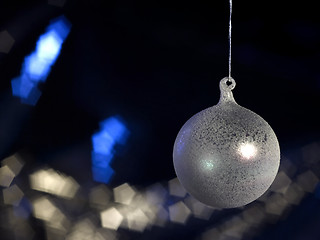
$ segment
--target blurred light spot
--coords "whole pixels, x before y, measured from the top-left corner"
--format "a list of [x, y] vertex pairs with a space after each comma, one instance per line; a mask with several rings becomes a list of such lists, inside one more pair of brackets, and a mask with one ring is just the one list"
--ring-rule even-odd
[[44, 224], [44, 226], [46, 237], [45, 239], [48, 240], [65, 240], [66, 235], [65, 231], [61, 231], [58, 229], [53, 228], [48, 225], [49, 224]]
[[5, 53], [9, 53], [11, 49], [14, 44], [15, 41], [13, 37], [5, 30], [0, 32], [0, 52]]
[[254, 204], [247, 208], [242, 212], [243, 220], [252, 225], [258, 225], [263, 221], [265, 217], [265, 213], [263, 208], [257, 204]]
[[148, 226], [149, 220], [148, 218], [141, 209], [135, 209], [135, 210], [129, 213], [126, 218], [128, 223], [128, 228], [131, 230], [140, 231], [138, 232], [143, 232], [146, 227]]
[[[133, 200], [128, 208], [128, 210], [125, 215], [127, 222], [128, 220], [128, 228], [135, 228], [129, 224], [130, 221], [133, 221], [132, 217], [136, 214], [141, 216], [134, 225], [138, 225], [135, 230], [138, 231], [142, 231], [148, 226], [156, 225], [159, 226], [164, 226], [168, 219], [168, 213], [163, 209], [162, 204], [164, 203], [164, 199], [162, 199], [161, 194], [158, 202], [155, 198], [150, 198], [150, 192], [146, 192], [142, 194], [136, 194]], [[159, 191], [158, 194], [161, 193], [162, 188], [161, 185], [156, 185], [152, 186], [153, 190], [157, 189]], [[139, 212], [142, 211], [143, 215]]]
[[116, 208], [112, 207], [100, 213], [101, 222], [103, 227], [106, 228], [116, 230], [118, 229], [123, 219], [123, 217], [120, 213]]
[[32, 203], [33, 207], [33, 211], [34, 217], [45, 221], [50, 221], [53, 217], [56, 211], [57, 211], [56, 207], [52, 204], [50, 200], [49, 201], [46, 197], [42, 197], [36, 200]]
[[201, 240], [221, 240], [221, 233], [219, 229], [217, 228], [213, 228], [211, 229], [210, 229], [203, 233], [201, 237]]
[[[26, 75], [24, 75], [25, 79], [25, 84], [30, 83], [30, 90], [28, 90], [28, 94], [32, 88], [34, 88], [36, 83], [40, 81], [44, 81], [47, 77], [49, 73], [50, 69], [50, 65], [48, 64], [47, 59], [43, 59], [42, 57], [37, 54], [33, 54], [25, 58], [24, 69]], [[25, 94], [24, 92], [23, 97], [27, 97], [26, 92]], [[34, 79], [34, 81], [33, 81], [29, 79]], [[50, 47], [49, 45], [48, 48]]]
[[128, 132], [126, 127], [120, 119], [116, 117], [111, 117], [101, 122], [100, 125], [101, 131], [93, 135], [92, 139], [94, 152], [107, 155], [111, 153], [113, 149], [115, 143], [120, 143], [124, 144], [126, 140]]
[[34, 217], [41, 220], [45, 221], [47, 227], [61, 231], [65, 233], [69, 227], [69, 223], [67, 219], [63, 213], [46, 197], [40, 197], [32, 202], [33, 212]]
[[179, 178], [175, 178], [169, 181], [169, 191], [171, 195], [181, 197], [186, 197], [184, 196], [188, 193], [186, 191], [180, 183], [178, 179]]
[[285, 175], [289, 175], [287, 176], [292, 178], [295, 175], [297, 170], [297, 166], [293, 164], [290, 160], [284, 157], [280, 159], [282, 160], [281, 161], [280, 170], [281, 170], [287, 174]]
[[169, 214], [167, 210], [163, 208], [160, 204], [158, 207], [157, 205], [156, 218], [153, 224], [157, 226], [164, 227], [168, 221], [169, 217]]
[[51, 70], [52, 65], [54, 64], [60, 53], [61, 47], [65, 39], [68, 35], [70, 31], [71, 25], [69, 21], [63, 16], [62, 16], [54, 20], [53, 20], [47, 28], [45, 33], [41, 35], [37, 43], [35, 52], [26, 57], [22, 66], [21, 72], [20, 76], [12, 80], [12, 90], [13, 96], [19, 97], [23, 103], [31, 105], [35, 105], [40, 97], [41, 93], [38, 87], [39, 82], [44, 82], [48, 76]]
[[90, 190], [89, 197], [90, 205], [93, 207], [101, 209], [106, 207], [109, 203], [112, 195], [112, 192], [104, 185], [100, 185]]
[[69, 199], [74, 197], [77, 192], [79, 188], [79, 185], [72, 177], [66, 176], [60, 173], [58, 173], [52, 169], [47, 170], [42, 169], [34, 173], [29, 176], [30, 180], [31, 187], [32, 189], [56, 195], [60, 197], [66, 198]]
[[90, 239], [94, 240], [95, 238], [96, 227], [94, 225], [90, 220], [86, 218], [86, 219], [80, 221], [74, 224], [74, 225], [71, 231], [66, 238], [66, 240], [73, 240], [84, 239], [82, 240]]
[[3, 199], [5, 204], [10, 205], [18, 206], [20, 202], [24, 195], [24, 194], [17, 185], [14, 185], [8, 188], [3, 189]]
[[304, 191], [309, 192], [313, 192], [315, 188], [319, 181], [319, 178], [310, 170], [307, 171], [301, 174], [297, 177], [297, 183]]
[[114, 198], [115, 202], [121, 203], [126, 205], [130, 205], [136, 193], [135, 192], [127, 183], [125, 183], [113, 189], [114, 194]]
[[63, 7], [65, 4], [66, 0], [48, 0], [48, 4], [59, 7]]
[[[102, 166], [106, 164], [106, 162], [98, 162], [101, 163], [101, 166], [92, 166], [93, 179], [97, 182], [105, 183], [105, 184], [109, 183], [111, 179], [114, 174], [114, 170], [108, 165], [106, 166]], [[92, 154], [92, 159], [97, 165], [97, 155], [95, 154], [93, 156]]]
[[4, 187], [9, 187], [15, 176], [14, 172], [7, 166], [4, 166], [0, 168], [0, 185]]
[[224, 223], [222, 227], [222, 234], [225, 235], [232, 237], [234, 239], [241, 239], [243, 234], [248, 230], [249, 226], [241, 217], [235, 216], [230, 220]]
[[22, 103], [28, 104], [29, 105], [35, 105], [39, 99], [41, 95], [41, 91], [37, 88], [37, 84], [30, 82], [27, 76], [22, 76], [17, 78], [16, 78], [11, 81], [12, 91], [13, 96], [20, 97]]
[[94, 180], [98, 182], [105, 183], [109, 183], [114, 173], [114, 171], [110, 166], [112, 160], [114, 156], [114, 148], [117, 143], [123, 144], [126, 142], [129, 132], [124, 124], [119, 118], [115, 117], [110, 117], [100, 123], [100, 131], [96, 133], [92, 136], [92, 143], [93, 147], [92, 156], [92, 171]]
[[122, 143], [120, 144], [125, 144], [126, 141], [128, 136], [128, 131], [126, 127], [123, 123], [118, 117], [111, 117], [105, 120], [100, 123], [100, 128], [105, 132], [111, 136], [117, 142]]
[[169, 207], [169, 213], [170, 219], [171, 221], [176, 223], [185, 224], [189, 217], [191, 213], [190, 209], [188, 208], [187, 207], [183, 202], [180, 201], [170, 206]]
[[279, 193], [285, 193], [289, 186], [291, 182], [291, 179], [287, 176], [285, 172], [281, 171], [277, 174], [277, 175], [275, 179], [270, 188], [270, 190]]
[[19, 174], [24, 165], [24, 162], [19, 158], [20, 157], [16, 154], [2, 160], [1, 165], [4, 166], [8, 166], [10, 169], [15, 175], [16, 177]]
[[111, 160], [113, 156], [112, 152], [114, 144], [115, 144], [115, 139], [113, 139], [113, 137], [106, 132], [99, 132], [95, 134], [92, 137], [93, 148], [95, 153], [98, 154], [103, 157], [104, 155], [111, 156], [107, 159], [110, 161], [106, 162], [108, 164]]
[[244, 143], [246, 144], [241, 145], [239, 149], [239, 151], [242, 157], [248, 160], [252, 158], [256, 155], [257, 150], [255, 146], [254, 145], [249, 143]]
[[31, 206], [30, 208], [29, 202], [26, 198], [22, 198], [19, 205], [15, 207], [14, 207], [13, 211], [15, 216], [16, 216], [23, 219], [28, 219], [31, 213]]
[[168, 213], [163, 207], [164, 204], [166, 200], [168, 194], [167, 190], [160, 184], [158, 183], [147, 188], [145, 194], [145, 199], [146, 203], [142, 202], [140, 203], [140, 207], [144, 212], [149, 219], [149, 224], [153, 224], [162, 227], [167, 223], [169, 214]]
[[117, 240], [118, 238], [118, 233], [115, 231], [104, 228], [101, 228], [97, 229], [93, 240]]
[[184, 201], [187, 207], [190, 209], [194, 216], [195, 217], [200, 219], [209, 220], [214, 210], [214, 209], [207, 206], [197, 200], [191, 196], [188, 196]]
[[142, 193], [138, 193], [136, 192], [132, 200], [129, 205], [124, 205], [119, 209], [124, 217], [125, 219], [125, 224], [121, 225], [124, 227], [136, 231], [142, 231], [148, 226], [155, 225], [160, 226], [164, 226], [168, 219], [168, 213], [163, 209], [162, 205], [165, 200], [162, 194], [166, 194], [166, 192], [160, 184], [156, 184], [149, 188], [146, 192]]
[[[44, 60], [55, 62], [59, 54], [61, 49], [61, 45], [63, 42], [63, 40], [59, 34], [53, 29], [41, 36], [38, 42], [37, 47], [37, 58], [42, 59], [40, 60], [46, 61]], [[40, 77], [41, 80], [41, 75], [46, 76], [47, 73], [43, 74], [41, 73], [39, 77]], [[30, 74], [33, 74], [33, 71], [29, 71]], [[32, 61], [32, 63], [36, 63], [36, 59], [35, 61]], [[35, 68], [35, 73], [37, 73], [36, 69]], [[36, 68], [38, 68], [35, 66], [31, 66]]]
[[160, 205], [164, 203], [167, 195], [167, 192], [165, 188], [160, 184], [155, 184], [151, 186], [146, 190], [146, 197], [148, 202], [153, 205]]
[[291, 184], [284, 195], [284, 198], [291, 204], [298, 205], [304, 196], [305, 193], [301, 187], [295, 183]]
[[281, 215], [282, 213], [288, 205], [288, 204], [287, 200], [280, 194], [276, 193], [270, 197], [266, 203], [265, 209], [267, 213], [273, 214], [276, 215]]

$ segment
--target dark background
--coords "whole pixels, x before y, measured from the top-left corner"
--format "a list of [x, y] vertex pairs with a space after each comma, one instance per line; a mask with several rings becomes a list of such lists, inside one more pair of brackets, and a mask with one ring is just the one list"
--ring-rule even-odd
[[[99, 129], [99, 121], [113, 115], [119, 115], [124, 119], [130, 131], [130, 137], [122, 152], [112, 164], [116, 172], [110, 186], [115, 186], [125, 182], [135, 185], [144, 186], [175, 177], [172, 161], [172, 148], [177, 133], [185, 121], [199, 111], [216, 104], [219, 98], [219, 81], [228, 74], [228, 30], [229, 4], [227, 0], [182, 2], [167, 1], [139, 1], [67, 0], [63, 7], [52, 6], [45, 1], [25, 1], [12, 0], [0, 2], [0, 31], [7, 30], [16, 41], [9, 54], [0, 53], [0, 159], [19, 151], [26, 161], [26, 173], [41, 164], [47, 164], [72, 176], [82, 184], [91, 178], [90, 165], [91, 135]], [[287, 154], [306, 144], [319, 140], [320, 122], [319, 112], [320, 80], [318, 69], [320, 54], [320, 26], [316, 1], [245, 1], [233, 2], [232, 61], [232, 75], [238, 84], [233, 92], [237, 103], [261, 115], [273, 128], [278, 137], [283, 154]], [[46, 82], [41, 87], [42, 95], [37, 105], [33, 107], [24, 105], [11, 96], [11, 80], [19, 74], [24, 57], [33, 51], [37, 40], [51, 20], [61, 14], [65, 15], [73, 25], [70, 34], [64, 44], [61, 53]], [[306, 214], [310, 201], [300, 205], [281, 225], [274, 225], [257, 235], [255, 239], [320, 239], [320, 233], [315, 225], [320, 223], [319, 216], [315, 216], [320, 210], [318, 201]], [[192, 240], [205, 227], [203, 223], [198, 229], [171, 229], [172, 237], [162, 239], [188, 239], [175, 236], [186, 230]], [[297, 227], [298, 234], [291, 233], [293, 226]], [[305, 213], [305, 218], [299, 215], [301, 210]]]

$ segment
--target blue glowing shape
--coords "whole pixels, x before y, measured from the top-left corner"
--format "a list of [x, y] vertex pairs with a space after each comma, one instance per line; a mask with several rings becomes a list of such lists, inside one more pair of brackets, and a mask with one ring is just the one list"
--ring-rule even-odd
[[41, 93], [37, 86], [37, 84], [29, 80], [30, 79], [26, 76], [22, 76], [14, 79], [11, 82], [13, 96], [15, 96], [20, 97], [22, 102], [29, 105], [33, 105], [34, 106], [37, 102], [41, 95]]
[[37, 58], [48, 62], [47, 64], [50, 65], [55, 62], [56, 59], [60, 53], [61, 47], [61, 46], [63, 42], [62, 38], [54, 31], [52, 29], [51, 31], [41, 36], [37, 44], [36, 52], [37, 54]]
[[38, 84], [40, 81], [44, 82], [48, 76], [51, 70], [52, 65], [54, 64], [60, 53], [62, 45], [69, 33], [71, 28], [71, 23], [64, 17], [62, 16], [54, 20], [53, 20], [47, 28], [45, 33], [41, 35], [37, 43], [35, 51], [25, 58], [21, 71], [21, 76], [16, 78], [12, 80], [12, 90], [13, 96], [21, 97], [21, 102], [31, 105], [35, 105], [42, 94], [38, 88]]
[[93, 151], [92, 152], [91, 156], [92, 158], [92, 165], [99, 167], [104, 168], [110, 165], [111, 162], [113, 158], [114, 154], [114, 153], [107, 154], [103, 154], [97, 153]]
[[94, 181], [102, 183], [109, 183], [109, 182], [114, 174], [114, 170], [109, 166], [105, 168], [95, 167], [97, 166], [92, 166], [92, 170], [93, 176]]
[[104, 132], [108, 133], [115, 141], [121, 144], [124, 144], [126, 141], [128, 134], [127, 128], [125, 126], [117, 117], [111, 117], [105, 120], [100, 123], [100, 127], [102, 128]]
[[92, 138], [93, 148], [96, 153], [105, 154], [110, 154], [112, 150], [115, 143], [115, 138], [107, 132], [103, 130], [103, 131], [97, 133], [92, 136]]
[[14, 96], [19, 96], [23, 98], [28, 98], [29, 94], [31, 93], [32, 89], [36, 87], [36, 84], [33, 82], [29, 81], [29, 80], [26, 76], [22, 76], [16, 78], [11, 81], [12, 88], [12, 92]]
[[114, 171], [110, 166], [115, 153], [114, 150], [115, 145], [119, 143], [124, 144], [126, 140], [128, 135], [128, 131], [126, 127], [123, 122], [116, 117], [111, 117], [99, 123], [101, 128], [99, 132], [93, 134], [92, 139], [93, 150], [92, 153], [92, 167], [93, 179], [98, 182], [107, 183], [110, 181], [114, 173]]
[[26, 57], [24, 62], [23, 69], [23, 73], [28, 76], [29, 80], [34, 82], [45, 81], [50, 71], [50, 67], [51, 67], [47, 60], [43, 58], [39, 58], [37, 54], [35, 53], [34, 53], [27, 57]]
[[53, 30], [54, 30], [61, 39], [63, 41], [66, 39], [71, 29], [71, 24], [68, 20], [68, 19], [63, 16], [61, 16], [55, 19], [56, 20], [51, 21], [51, 23], [47, 28], [48, 31]]
[[28, 105], [35, 106], [39, 99], [42, 93], [41, 92], [41, 91], [36, 87], [32, 89], [28, 97], [29, 98], [21, 98], [21, 103], [27, 104]]

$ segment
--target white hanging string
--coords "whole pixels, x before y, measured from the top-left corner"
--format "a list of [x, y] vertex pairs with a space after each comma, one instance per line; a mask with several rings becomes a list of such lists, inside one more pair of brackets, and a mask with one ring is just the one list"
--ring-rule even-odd
[[230, 9], [229, 24], [229, 80], [231, 77], [231, 32], [232, 26], [231, 22], [232, 12], [232, 0], [229, 0], [230, 5]]

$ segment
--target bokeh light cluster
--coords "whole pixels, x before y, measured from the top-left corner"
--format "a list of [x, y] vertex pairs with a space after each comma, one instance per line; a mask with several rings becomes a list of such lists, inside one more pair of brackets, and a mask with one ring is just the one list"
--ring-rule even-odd
[[104, 183], [108, 183], [113, 175], [114, 171], [110, 165], [114, 156], [115, 152], [114, 148], [116, 144], [125, 144], [129, 133], [124, 123], [120, 119], [120, 118], [115, 116], [109, 118], [105, 120], [100, 123], [100, 131], [92, 135], [92, 141], [93, 148], [92, 155], [92, 171], [94, 180], [98, 182]]
[[[283, 156], [279, 173], [271, 187], [265, 194], [256, 201], [248, 205], [233, 211], [207, 207], [186, 193], [176, 177], [166, 182], [160, 182], [147, 186], [134, 186], [129, 183], [124, 183], [114, 187], [108, 184], [98, 183], [88, 179], [88, 184], [82, 186], [72, 177], [46, 166], [33, 171], [28, 175], [28, 182], [20, 181], [26, 176], [23, 170], [24, 162], [18, 154], [9, 157], [1, 161], [0, 176], [0, 184], [2, 188], [2, 218], [6, 219], [5, 228], [19, 239], [30, 239], [35, 235], [40, 223], [44, 226], [46, 239], [119, 239], [130, 232], [138, 234], [149, 232], [159, 228], [165, 231], [176, 225], [184, 226], [187, 228], [197, 221], [207, 222], [208, 227], [198, 238], [202, 240], [215, 239], [251, 239], [269, 225], [285, 220], [290, 214], [303, 200], [307, 196], [316, 199], [320, 198], [320, 189], [319, 178], [320, 174], [319, 161], [320, 143], [314, 143], [297, 150], [294, 155], [302, 157], [291, 157]], [[38, 219], [37, 223], [32, 219]]]
[[36, 45], [35, 51], [25, 58], [22, 67], [21, 71], [21, 75], [17, 77], [11, 81], [12, 89], [12, 95], [21, 98], [21, 102], [30, 105], [35, 105], [42, 94], [38, 87], [39, 83], [44, 82], [47, 78], [50, 72], [51, 68], [56, 61], [60, 53], [61, 48], [64, 41], [68, 35], [70, 31], [71, 27], [71, 23], [63, 16], [53, 20], [47, 28], [45, 33], [41, 35]]

